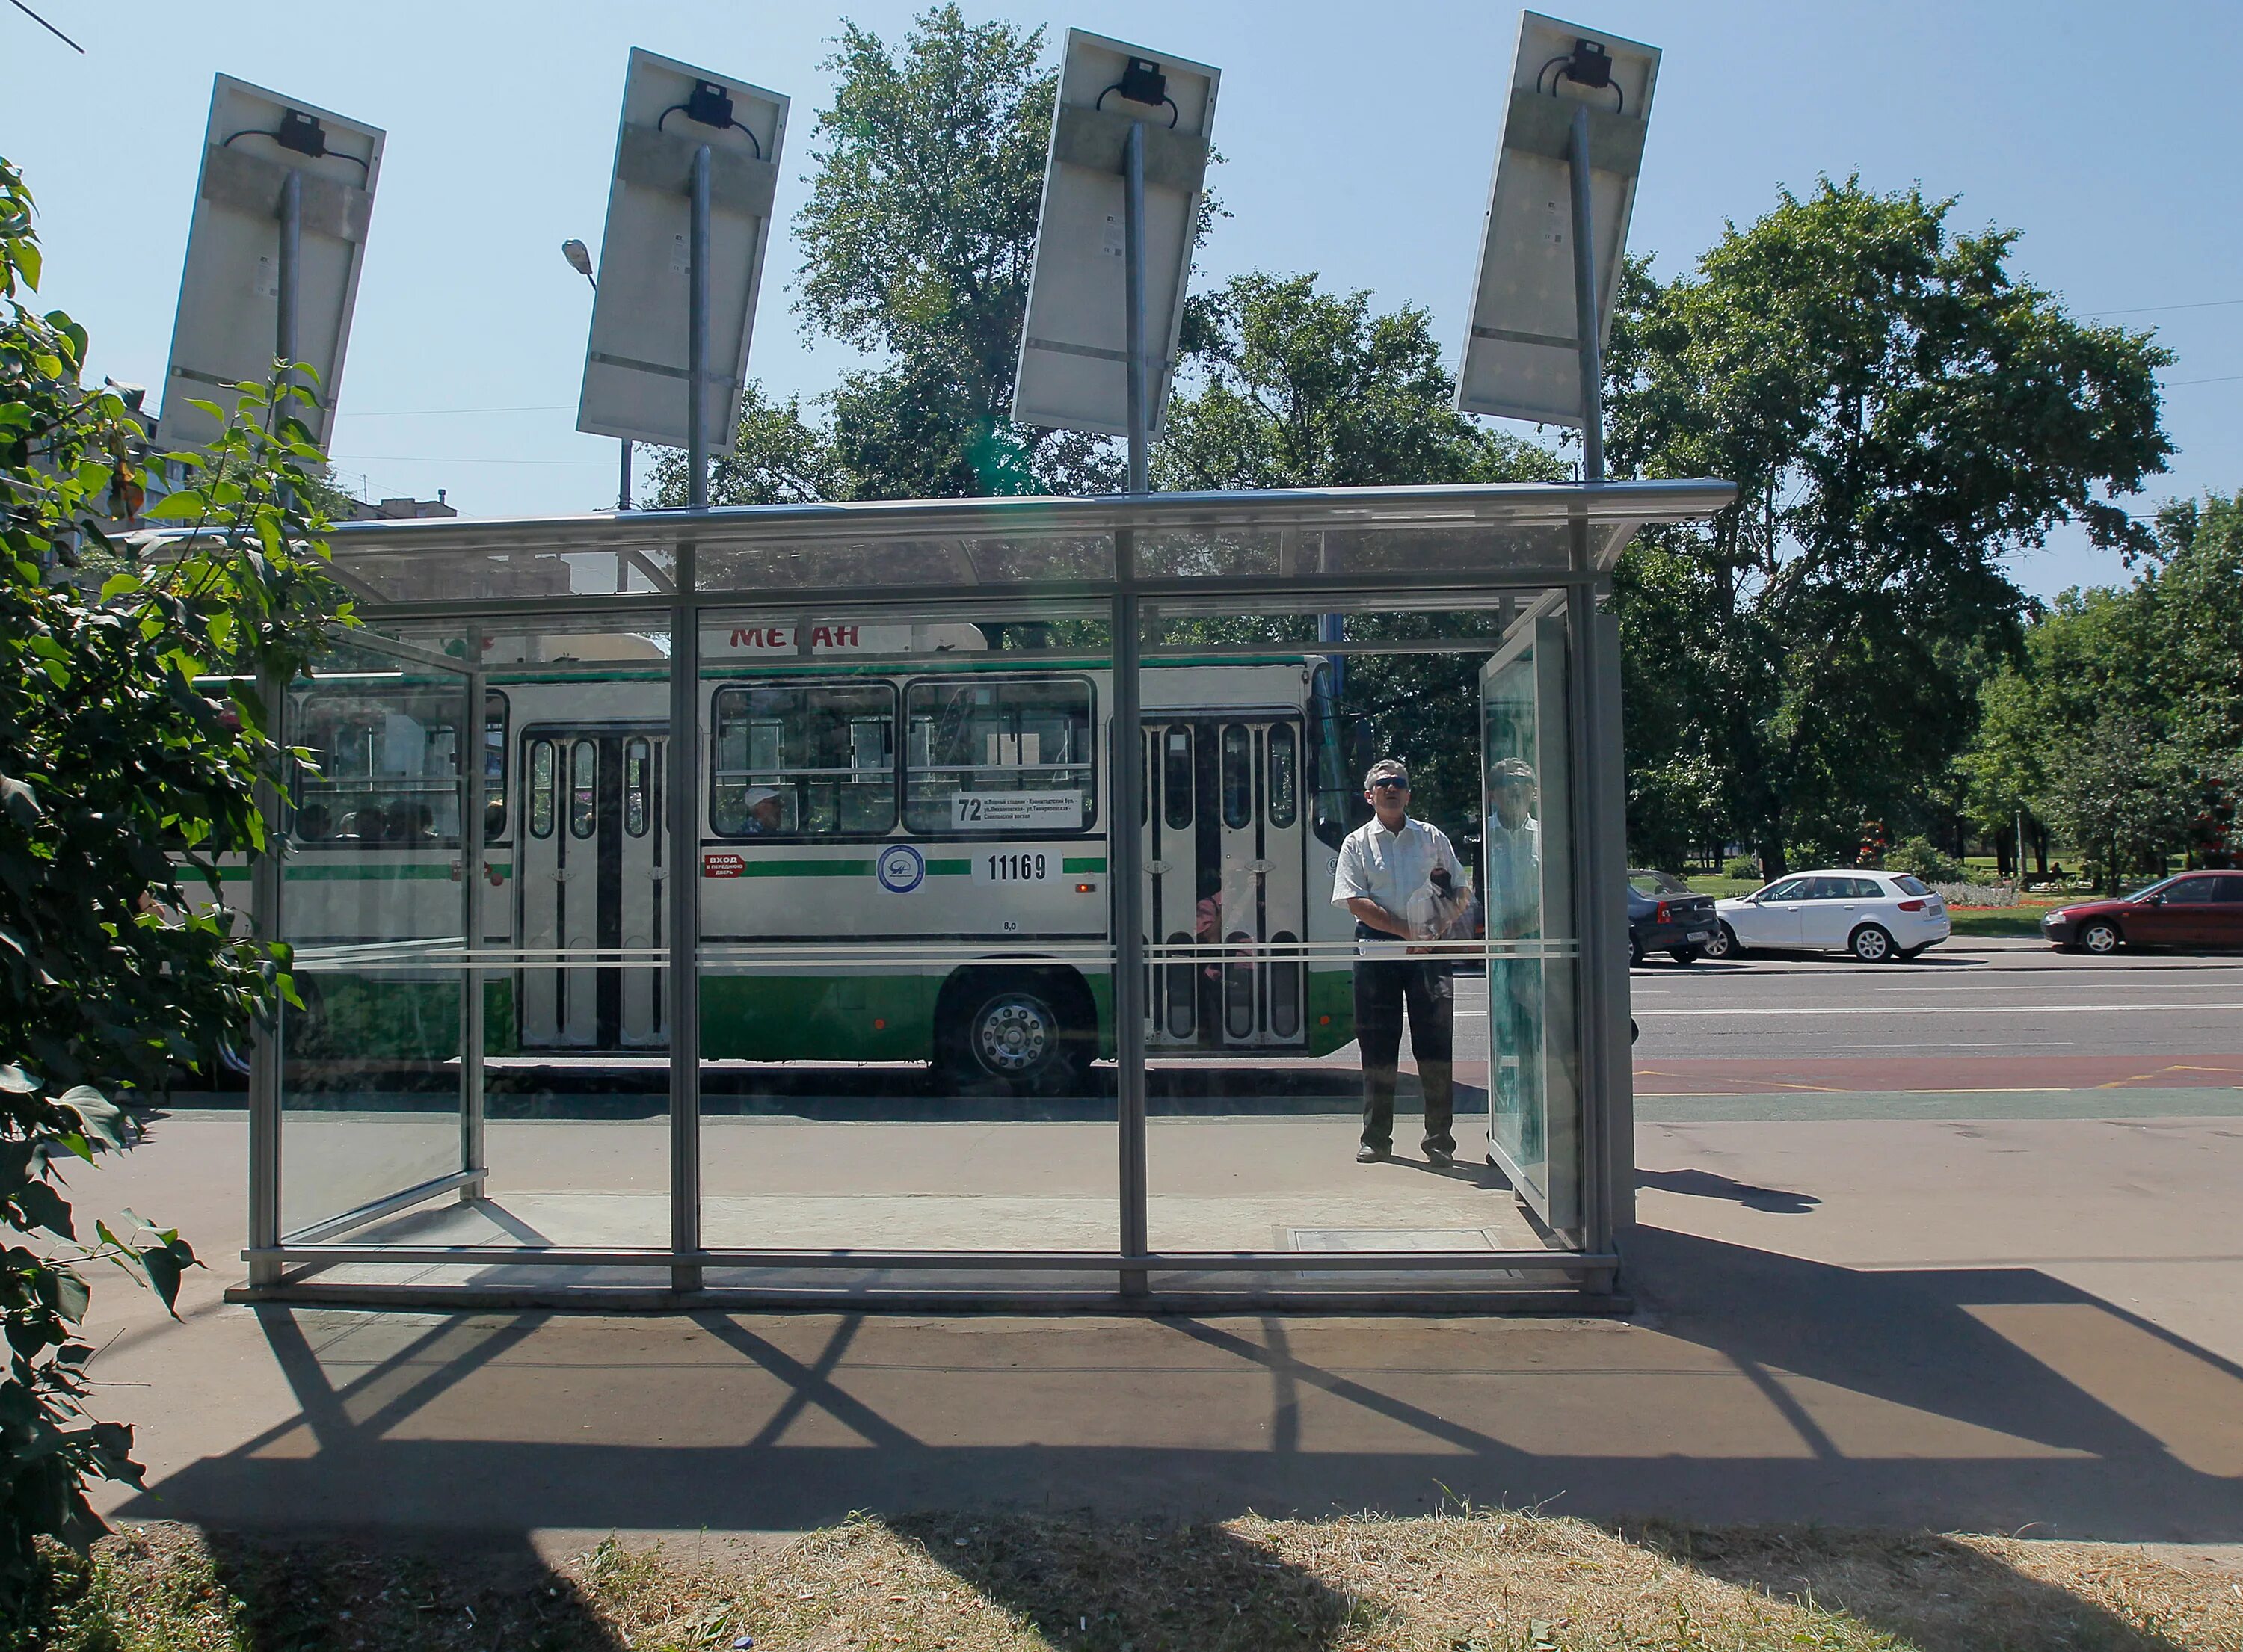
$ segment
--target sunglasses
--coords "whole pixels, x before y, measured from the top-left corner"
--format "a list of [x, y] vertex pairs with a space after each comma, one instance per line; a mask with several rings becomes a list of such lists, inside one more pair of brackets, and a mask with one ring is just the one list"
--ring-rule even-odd
[[1382, 779], [1371, 782], [1371, 789], [1383, 791], [1406, 791], [1410, 789], [1408, 782], [1398, 779]]

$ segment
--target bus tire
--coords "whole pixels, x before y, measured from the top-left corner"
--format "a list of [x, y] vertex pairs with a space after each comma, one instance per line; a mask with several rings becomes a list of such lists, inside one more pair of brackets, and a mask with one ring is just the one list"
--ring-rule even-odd
[[1096, 1024], [1089, 995], [1078, 974], [1058, 967], [961, 970], [946, 983], [937, 1004], [936, 1071], [945, 1082], [967, 1091], [985, 1091], [994, 1084], [1016, 1095], [1067, 1094], [1079, 1085], [1091, 1058]]

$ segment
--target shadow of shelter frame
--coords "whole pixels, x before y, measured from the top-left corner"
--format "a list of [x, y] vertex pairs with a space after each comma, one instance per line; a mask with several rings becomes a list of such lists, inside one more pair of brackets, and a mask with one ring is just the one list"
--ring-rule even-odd
[[[1546, 1250], [1162, 1252], [1148, 1244], [1145, 1056], [1142, 1009], [1117, 991], [1115, 1038], [1118, 1191], [1114, 1248], [1105, 1251], [824, 1249], [711, 1246], [701, 1233], [700, 1021], [690, 988], [698, 980], [700, 876], [673, 878], [664, 963], [678, 989], [669, 1035], [670, 1241], [662, 1247], [381, 1244], [363, 1230], [444, 1194], [477, 1197], [486, 1186], [482, 981], [515, 968], [513, 957], [482, 944], [481, 834], [461, 830], [460, 1164], [453, 1171], [285, 1235], [280, 1220], [282, 1052], [276, 1037], [259, 1036], [252, 1061], [249, 1299], [496, 1306], [567, 1301], [634, 1308], [837, 1299], [1092, 1310], [1107, 1307], [1578, 1306], [1613, 1293], [1634, 1200], [1627, 961], [1621, 904], [1597, 897], [1625, 876], [1625, 804], [1616, 622], [1598, 610], [1620, 552], [1639, 527], [1708, 518], [1734, 499], [1730, 483], [1688, 480], [1457, 486], [739, 507], [485, 521], [444, 520], [345, 525], [333, 532], [333, 570], [367, 627], [351, 643], [415, 655], [381, 633], [446, 628], [466, 636], [574, 621], [658, 628], [672, 638], [668, 723], [673, 839], [697, 863], [703, 742], [697, 652], [704, 617], [756, 604], [793, 616], [987, 621], [1054, 601], [1109, 616], [1115, 730], [1132, 727], [1141, 662], [1141, 604], [1162, 597], [1254, 612], [1256, 601], [1316, 599], [1334, 608], [1502, 608], [1514, 628], [1562, 615], [1566, 641], [1573, 923], [1580, 950], [1573, 1058], [1580, 1076], [1580, 1225]], [[1144, 895], [1132, 844], [1116, 850], [1108, 882], [1115, 981], [1142, 982]], [[252, 922], [277, 934], [282, 881], [275, 872], [252, 880]], [[455, 671], [467, 704], [484, 703], [480, 651], [422, 659]], [[482, 819], [482, 764], [461, 761], [463, 821]], [[460, 1284], [427, 1284], [429, 1271], [486, 1270], [535, 1264], [542, 1281], [459, 1273]], [[1114, 819], [1137, 813], [1135, 764], [1115, 764]], [[335, 1277], [368, 1262], [415, 1270], [419, 1281]], [[1347, 1286], [1309, 1293], [1294, 1283], [1308, 1270]], [[555, 1288], [553, 1269], [583, 1281]]]

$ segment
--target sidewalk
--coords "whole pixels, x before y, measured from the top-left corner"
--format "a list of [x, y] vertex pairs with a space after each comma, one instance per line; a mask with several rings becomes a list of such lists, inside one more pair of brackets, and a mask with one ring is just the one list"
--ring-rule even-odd
[[181, 1115], [130, 1160], [84, 1179], [83, 1210], [133, 1207], [183, 1226], [214, 1266], [191, 1283], [174, 1326], [116, 1280], [97, 1282], [99, 1406], [138, 1425], [151, 1491], [104, 1495], [109, 1513], [244, 1528], [555, 1541], [578, 1534], [768, 1531], [830, 1522], [857, 1508], [1083, 1508], [1190, 1518], [1363, 1509], [1421, 1512], [1451, 1495], [1581, 1514], [1913, 1526], [2129, 1541], [2243, 1542], [2243, 1133], [2231, 1119], [1654, 1124], [1640, 1132], [1644, 1223], [1629, 1246], [1633, 1321], [1455, 1319], [872, 1317], [834, 1313], [629, 1318], [537, 1313], [447, 1316], [226, 1307], [218, 1293], [238, 1277], [243, 1132], [238, 1118]]

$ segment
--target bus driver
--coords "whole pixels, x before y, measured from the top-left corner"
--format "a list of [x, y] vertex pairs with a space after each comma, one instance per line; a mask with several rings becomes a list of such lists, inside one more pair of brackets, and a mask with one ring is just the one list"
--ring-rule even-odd
[[743, 799], [749, 814], [743, 830], [746, 836], [775, 835], [782, 830], [782, 794], [778, 790], [765, 786], [751, 786], [744, 793]]

